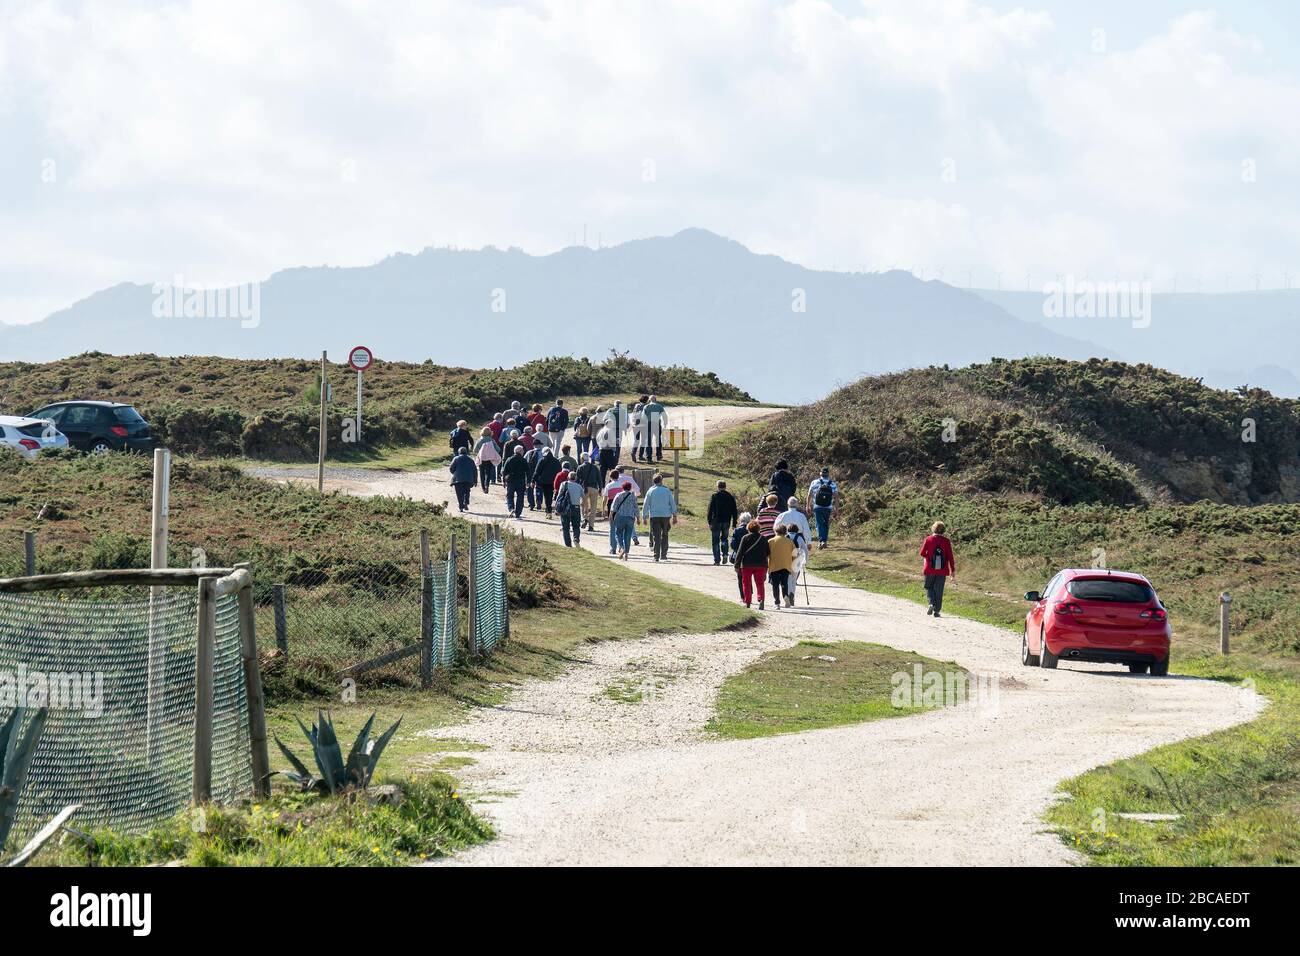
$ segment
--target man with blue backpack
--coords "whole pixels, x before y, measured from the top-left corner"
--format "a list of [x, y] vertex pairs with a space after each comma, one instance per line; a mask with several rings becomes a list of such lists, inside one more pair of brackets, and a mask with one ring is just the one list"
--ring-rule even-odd
[[819, 550], [827, 547], [830, 520], [835, 506], [838, 493], [838, 486], [830, 477], [830, 468], [822, 467], [820, 476], [811, 483], [808, 494], [808, 505], [815, 519]]

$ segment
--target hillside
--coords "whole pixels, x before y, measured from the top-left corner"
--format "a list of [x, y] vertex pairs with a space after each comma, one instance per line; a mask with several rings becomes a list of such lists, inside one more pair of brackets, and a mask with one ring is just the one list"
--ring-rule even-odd
[[[432, 248], [357, 268], [301, 267], [278, 272], [259, 283], [257, 324], [244, 328], [238, 318], [155, 318], [151, 282], [110, 287], [27, 327], [0, 327], [0, 357], [44, 362], [87, 350], [260, 358], [294, 357], [311, 360], [323, 348], [339, 358], [357, 343], [372, 347], [380, 360], [413, 360], [454, 355], [457, 363], [487, 368], [522, 363], [542, 352], [580, 356], [626, 350], [650, 363], [669, 364], [688, 353], [729, 381], [774, 402], [808, 401], [860, 376], [939, 362], [970, 363], [998, 355], [1051, 354], [1074, 358], [1108, 354], [1095, 346], [1024, 322], [971, 293], [903, 272], [851, 273], [812, 270], [771, 255], [762, 255], [706, 230], [688, 229], [670, 237], [648, 238], [596, 250], [575, 247], [539, 257], [514, 250]], [[791, 364], [779, 343], [812, 334], [819, 345], [818, 360]]]
[[[735, 465], [750, 475], [766, 475], [779, 457], [800, 463], [801, 479], [810, 480], [819, 464], [827, 464], [863, 494], [892, 483], [912, 490], [1014, 494], [1049, 503], [1134, 505], [1142, 502], [1207, 500], [1235, 504], [1300, 501], [1300, 463], [1297, 459], [1300, 402], [1277, 398], [1261, 390], [1221, 391], [1153, 367], [1095, 359], [1084, 362], [1034, 358], [995, 361], [962, 369], [928, 368], [859, 381], [814, 404], [794, 409], [732, 452]], [[1242, 440], [1249, 419], [1254, 422], [1253, 441]]]
[[[52, 363], [0, 363], [0, 412], [24, 414], [52, 401], [75, 398], [132, 402], [153, 425], [157, 436], [177, 453], [290, 460], [314, 458], [317, 448], [319, 363], [299, 359], [241, 360], [202, 356], [167, 358], [149, 354], [123, 356], [89, 353]], [[750, 395], [716, 376], [680, 366], [656, 367], [625, 356], [614, 356], [596, 364], [584, 359], [560, 358], [535, 360], [512, 369], [473, 370], [425, 363], [379, 362], [365, 380], [363, 447], [414, 444], [463, 417], [482, 420], [515, 400], [548, 403], [559, 395], [636, 395], [649, 392], [698, 400], [753, 401]], [[331, 364], [330, 379], [335, 389], [330, 434], [338, 436], [342, 417], [354, 414], [354, 373], [344, 365]]]
[[1244, 385], [1264, 388], [1279, 396], [1300, 399], [1300, 342], [1294, 334], [1296, 313], [1300, 310], [1300, 290], [1284, 289], [1253, 292], [1191, 293], [1152, 293], [1149, 326], [1122, 318], [1045, 318], [1043, 291], [972, 290], [980, 297], [1028, 323], [1063, 334], [1087, 339], [1127, 361], [1149, 363], [1202, 379], [1215, 387], [1231, 389]]

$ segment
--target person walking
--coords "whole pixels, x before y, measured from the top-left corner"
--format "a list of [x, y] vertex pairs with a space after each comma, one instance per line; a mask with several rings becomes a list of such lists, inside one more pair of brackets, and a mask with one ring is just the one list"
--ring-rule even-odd
[[[625, 484], [629, 485], [635, 496], [640, 496], [641, 490], [638, 484], [630, 475], [625, 475], [622, 468], [614, 468], [609, 473], [609, 482], [603, 487], [607, 513], [610, 504], [623, 488]], [[611, 522], [610, 528], [611, 554], [616, 549], [616, 532]], [[632, 529], [632, 544], [639, 544], [639, 538], [635, 523]]]
[[924, 562], [924, 570], [925, 590], [928, 602], [927, 615], [932, 615], [936, 618], [940, 618], [946, 579], [955, 576], [955, 560], [951, 543], [945, 534], [946, 528], [944, 522], [936, 521], [932, 526], [930, 535], [926, 537], [919, 552]]
[[791, 580], [794, 569], [797, 548], [795, 542], [788, 535], [788, 526], [779, 523], [775, 528], [776, 534], [769, 542], [768, 571], [775, 606], [778, 610], [784, 601], [787, 608], [794, 605], [791, 587]]
[[534, 428], [530, 425], [524, 425], [518, 439], [519, 443], [524, 447], [525, 451], [531, 451], [537, 444], [534, 434]]
[[582, 462], [586, 460], [592, 446], [593, 440], [591, 429], [591, 419], [587, 407], [582, 406], [573, 421], [575, 443], [578, 457]]
[[785, 525], [789, 533], [797, 530], [800, 534], [806, 548], [811, 538], [811, 532], [807, 517], [799, 508], [799, 500], [792, 496], [787, 501], [787, 508], [777, 516], [776, 523]]
[[604, 483], [596, 454], [592, 452], [577, 470], [576, 479], [583, 489], [583, 513], [587, 531], [594, 531], [594, 522], [596, 514], [600, 511], [601, 494]]
[[465, 420], [459, 420], [451, 431], [449, 437], [449, 441], [450, 447], [454, 454], [463, 448], [467, 449], [473, 445], [473, 438], [469, 430]]
[[808, 506], [814, 517], [817, 533], [818, 549], [827, 548], [830, 522], [838, 498], [838, 485], [831, 479], [829, 467], [823, 467], [819, 477], [811, 483], [808, 494]]
[[714, 566], [728, 562], [729, 536], [736, 527], [738, 518], [738, 507], [734, 495], [728, 491], [725, 479], [716, 482], [716, 489], [709, 501], [706, 517], [710, 529]]
[[578, 466], [578, 460], [574, 458], [571, 452], [572, 450], [570, 445], [566, 444], [561, 447], [558, 456], [559, 462], [562, 468], [571, 472], [576, 470]]
[[636, 494], [630, 481], [625, 480], [617, 494], [609, 502], [608, 509], [613, 545], [611, 552], [626, 561], [630, 550], [633, 530], [640, 521]]
[[489, 427], [484, 427], [478, 440], [475, 444], [473, 454], [477, 464], [481, 489], [484, 494], [488, 493], [491, 486], [496, 480], [497, 469], [502, 459], [501, 451]]
[[533, 463], [532, 476], [536, 506], [544, 509], [546, 517], [550, 518], [553, 513], [553, 500], [555, 492], [555, 478], [562, 469], [558, 460], [549, 446], [543, 446], [538, 450], [537, 457]]
[[506, 425], [503, 414], [499, 412], [494, 414], [492, 421], [486, 426], [489, 430], [494, 440], [500, 445], [502, 441], [502, 434]]
[[759, 610], [764, 610], [764, 582], [767, 575], [770, 550], [769, 540], [761, 532], [757, 519], [750, 522], [744, 535], [740, 540], [736, 553], [737, 566], [740, 577], [742, 600], [747, 608], [752, 606], [753, 598], [757, 597]]
[[730, 544], [731, 556], [730, 561], [734, 563], [736, 554], [738, 550], [739, 542], [748, 531], [748, 525], [753, 520], [753, 516], [750, 512], [746, 511], [739, 515], [737, 526], [733, 530], [731, 534]]
[[643, 505], [643, 515], [649, 523], [651, 548], [656, 563], [667, 559], [670, 529], [677, 521], [677, 503], [671, 490], [663, 484], [663, 475], [656, 473], [653, 478], [652, 486], [645, 495]]
[[545, 424], [552, 448], [557, 454], [560, 450], [563, 442], [564, 435], [570, 425], [570, 417], [562, 399], [557, 398], [554, 405], [546, 412]]
[[667, 425], [667, 414], [665, 406], [661, 403], [656, 395], [650, 395], [643, 408], [647, 429], [646, 458], [649, 462], [650, 443], [654, 442], [656, 460], [663, 461], [663, 432]]
[[755, 519], [759, 522], [761, 532], [765, 538], [771, 539], [775, 534], [774, 528], [778, 517], [782, 512], [778, 504], [778, 497], [774, 492], [765, 497]]
[[789, 468], [787, 461], [781, 460], [776, 463], [776, 469], [769, 478], [769, 490], [777, 495], [779, 502], [784, 502], [797, 493], [797, 481], [794, 474]]
[[[645, 420], [642, 410], [643, 405], [637, 402], [633, 407], [628, 419], [632, 443], [632, 462], [640, 462], [646, 435], [644, 424]], [[644, 460], [649, 463], [648, 455]]]
[[525, 453], [522, 445], [516, 445], [514, 452], [502, 463], [501, 474], [506, 492], [506, 500], [508, 512], [512, 513], [517, 521], [521, 519], [525, 498], [525, 492], [528, 480], [528, 467], [524, 457]]
[[448, 467], [452, 477], [452, 483], [456, 494], [459, 510], [462, 514], [469, 509], [470, 493], [479, 477], [478, 469], [466, 446], [462, 445], [457, 451]]
[[582, 486], [569, 471], [561, 471], [557, 476], [558, 489], [555, 500], [555, 510], [561, 524], [564, 546], [569, 547], [580, 546], [584, 495]]

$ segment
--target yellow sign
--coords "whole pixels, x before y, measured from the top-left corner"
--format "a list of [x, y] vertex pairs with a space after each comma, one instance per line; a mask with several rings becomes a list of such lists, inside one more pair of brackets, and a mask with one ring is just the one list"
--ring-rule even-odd
[[690, 451], [690, 433], [688, 429], [680, 428], [669, 428], [664, 430], [663, 440], [665, 449], [676, 451]]

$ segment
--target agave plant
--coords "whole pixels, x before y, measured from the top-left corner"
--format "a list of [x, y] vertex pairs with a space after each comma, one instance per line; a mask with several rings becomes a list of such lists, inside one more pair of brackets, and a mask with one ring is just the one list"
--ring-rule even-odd
[[[0, 728], [0, 853], [3, 851], [17, 815], [18, 806], [47, 716], [47, 710], [43, 708], [37, 710], [20, 733], [27, 712], [26, 708], [16, 707]], [[81, 805], [76, 804], [66, 807], [37, 834], [7, 865], [20, 866], [25, 864]]]
[[305, 790], [314, 790], [335, 794], [348, 788], [364, 789], [369, 785], [380, 756], [400, 725], [401, 718], [375, 740], [371, 740], [370, 731], [375, 718], [374, 712], [361, 729], [345, 761], [330, 717], [325, 711], [319, 711], [317, 721], [309, 730], [299, 718], [298, 723], [311, 745], [318, 775], [312, 774], [301, 760], [276, 736], [276, 743], [293, 768], [292, 772], [286, 771], [286, 776]]

